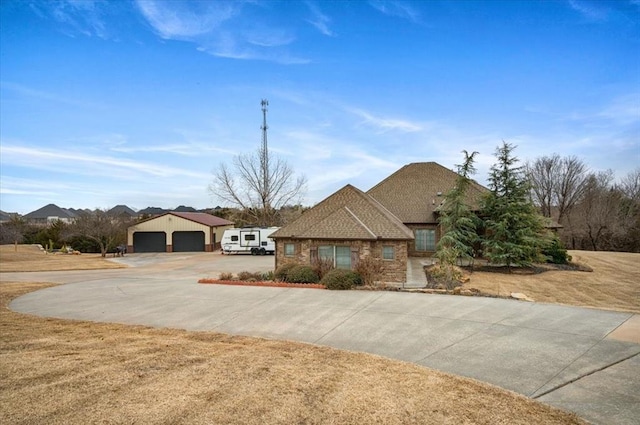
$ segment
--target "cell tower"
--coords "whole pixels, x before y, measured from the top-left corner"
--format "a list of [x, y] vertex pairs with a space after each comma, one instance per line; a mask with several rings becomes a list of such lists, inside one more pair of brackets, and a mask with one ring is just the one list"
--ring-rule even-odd
[[[269, 103], [267, 99], [262, 99], [261, 104], [263, 115], [263, 123], [261, 127], [262, 133], [262, 138], [261, 155], [260, 159], [263, 176], [263, 194], [268, 195], [269, 193], [269, 168], [268, 159], [267, 132], [268, 127], [266, 117]], [[265, 207], [269, 207], [266, 204]]]

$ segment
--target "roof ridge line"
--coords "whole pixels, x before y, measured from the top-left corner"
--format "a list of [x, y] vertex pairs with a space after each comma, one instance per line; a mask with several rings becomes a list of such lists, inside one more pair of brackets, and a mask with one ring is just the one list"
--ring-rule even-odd
[[361, 226], [375, 238], [379, 237], [361, 221], [345, 204], [344, 208]]

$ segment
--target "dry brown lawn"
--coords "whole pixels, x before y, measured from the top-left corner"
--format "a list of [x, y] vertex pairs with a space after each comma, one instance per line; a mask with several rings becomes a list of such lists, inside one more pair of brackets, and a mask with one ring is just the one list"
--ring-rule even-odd
[[317, 424], [322, 423], [345, 424], [573, 424], [584, 423], [577, 417], [515, 394], [479, 382], [448, 375], [421, 367], [374, 356], [297, 343], [229, 336], [220, 334], [41, 318], [12, 312], [7, 307], [9, 301], [18, 295], [52, 285], [44, 283], [7, 283], [0, 284], [0, 424], [172, 423], [207, 424]]
[[580, 271], [552, 270], [537, 274], [512, 274], [474, 271], [470, 276], [470, 281], [462, 286], [467, 289], [475, 288], [484, 293], [508, 297], [512, 292], [524, 293], [535, 301], [633, 312], [640, 313], [640, 254], [634, 253], [571, 251], [572, 261], [592, 269], [592, 272]]
[[100, 254], [83, 254], [79, 255], [56, 253], [55, 254], [42, 251], [35, 245], [17, 245], [17, 250], [15, 245], [0, 245], [0, 272], [45, 271], [86, 270], [102, 269], [125, 268], [125, 265], [115, 263], [102, 258]]

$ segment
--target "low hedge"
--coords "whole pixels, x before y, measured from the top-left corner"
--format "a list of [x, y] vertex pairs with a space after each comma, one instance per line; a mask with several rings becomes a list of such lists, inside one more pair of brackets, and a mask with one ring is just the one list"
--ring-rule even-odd
[[320, 282], [320, 283], [324, 284], [327, 289], [338, 290], [348, 290], [353, 288], [354, 286], [362, 284], [362, 279], [360, 275], [354, 271], [342, 269], [333, 269], [326, 274]]
[[297, 265], [288, 270], [285, 281], [291, 283], [317, 283], [319, 280], [318, 274], [309, 266], [301, 265]]
[[293, 263], [286, 263], [277, 268], [274, 273], [274, 277], [276, 281], [278, 281], [287, 282], [288, 274], [289, 272], [292, 268], [297, 266], [297, 264]]

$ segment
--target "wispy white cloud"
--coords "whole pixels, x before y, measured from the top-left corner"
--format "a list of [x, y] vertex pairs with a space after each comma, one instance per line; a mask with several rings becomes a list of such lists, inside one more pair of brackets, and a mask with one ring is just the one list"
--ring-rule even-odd
[[40, 16], [47, 19], [53, 19], [62, 25], [58, 28], [63, 32], [72, 37], [77, 35], [92, 36], [96, 36], [103, 39], [110, 39], [112, 36], [107, 29], [104, 18], [110, 7], [109, 2], [100, 0], [61, 0], [55, 1], [34, 2], [30, 3], [30, 7]]
[[601, 110], [597, 115], [603, 118], [611, 120], [619, 124], [626, 125], [640, 122], [640, 92], [623, 95], [612, 100], [612, 102]]
[[103, 107], [102, 105], [91, 102], [87, 102], [67, 97], [53, 92], [45, 91], [26, 86], [25, 85], [9, 81], [0, 81], [0, 88], [3, 90], [7, 90], [19, 95], [49, 101], [86, 108], [88, 107], [95, 108]]
[[607, 19], [608, 15], [608, 11], [601, 5], [583, 0], [568, 0], [569, 7], [584, 17], [589, 20], [596, 21], [603, 21]]
[[116, 145], [108, 148], [110, 151], [124, 153], [167, 153], [190, 157], [195, 157], [202, 156], [204, 153], [211, 152], [223, 153], [232, 155], [237, 153], [236, 150], [220, 148], [202, 143], [176, 143], [174, 144], [158, 144], [142, 146], [136, 146], [125, 144]]
[[381, 132], [398, 131], [407, 133], [421, 131], [425, 128], [423, 124], [418, 123], [403, 119], [383, 117], [379, 117], [361, 109], [352, 108], [348, 111], [363, 119], [362, 124], [372, 127]]
[[136, 178], [136, 176], [167, 177], [175, 176], [190, 177], [201, 179], [206, 179], [210, 176], [203, 173], [140, 161], [101, 155], [92, 155], [80, 152], [75, 152], [68, 150], [53, 150], [6, 144], [4, 140], [0, 145], [0, 155], [3, 163], [47, 171], [92, 176], [100, 175], [114, 177], [127, 177]]
[[329, 27], [330, 19], [327, 15], [323, 14], [317, 4], [310, 2], [306, 2], [307, 6], [312, 14], [312, 18], [307, 20], [310, 24], [314, 26], [318, 31], [324, 35], [329, 36], [334, 36], [335, 34]]
[[417, 24], [420, 18], [420, 13], [413, 7], [409, 4], [403, 1], [391, 0], [370, 0], [369, 3], [373, 8], [386, 15], [406, 19]]
[[137, 0], [136, 4], [145, 18], [153, 28], [164, 39], [188, 39], [213, 32], [219, 25], [237, 15], [242, 7], [242, 2], [210, 1], [168, 2], [161, 2], [154, 0]]
[[137, 0], [138, 9], [154, 31], [163, 39], [185, 41], [194, 43], [199, 51], [215, 56], [233, 59], [270, 61], [285, 64], [307, 64], [309, 60], [292, 54], [286, 47], [292, 44], [296, 39], [294, 32], [286, 27], [274, 25], [265, 18], [261, 20], [259, 12], [250, 18], [244, 12], [257, 5], [251, 2], [235, 1], [204, 1], [166, 2], [154, 0]]

